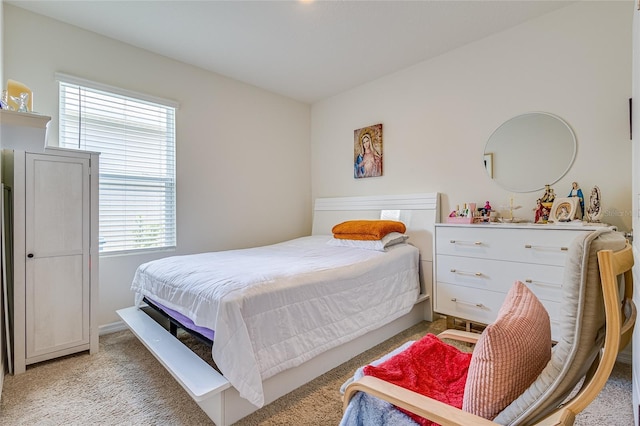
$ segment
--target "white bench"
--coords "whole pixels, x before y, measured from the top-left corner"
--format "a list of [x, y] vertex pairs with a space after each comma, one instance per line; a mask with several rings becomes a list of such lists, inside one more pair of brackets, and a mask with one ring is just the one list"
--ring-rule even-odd
[[156, 358], [172, 375], [191, 397], [207, 414], [217, 425], [221, 426], [225, 424], [224, 407], [224, 391], [232, 386], [228, 380], [193, 352], [146, 313], [135, 307], [129, 307], [116, 312], [128, 327]]

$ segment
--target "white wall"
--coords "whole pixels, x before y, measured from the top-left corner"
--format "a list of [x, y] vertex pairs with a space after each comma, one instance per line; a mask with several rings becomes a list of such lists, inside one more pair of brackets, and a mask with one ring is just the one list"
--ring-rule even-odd
[[3, 15], [4, 5], [3, 0], [0, 0], [0, 88], [4, 89], [5, 85], [5, 81], [3, 76], [4, 66], [3, 68], [4, 60], [3, 62], [4, 54], [4, 32]]
[[[178, 101], [182, 105], [178, 113], [178, 253], [251, 246], [305, 234], [310, 230], [312, 197], [441, 191], [444, 216], [458, 203], [491, 201], [494, 207], [506, 206], [512, 194], [498, 187], [486, 175], [481, 164], [484, 145], [491, 133], [508, 118], [529, 111], [547, 111], [566, 119], [578, 137], [578, 155], [570, 172], [554, 187], [560, 196], [569, 191], [572, 181], [578, 181], [586, 194], [593, 185], [601, 186], [606, 221], [626, 230], [631, 228], [631, 170], [627, 104], [631, 93], [631, 28], [632, 2], [581, 2], [321, 102], [311, 107], [261, 90], [5, 4], [4, 29], [7, 34], [20, 34], [5, 39], [4, 77], [22, 81], [34, 89], [34, 109], [53, 116], [50, 143], [57, 144], [57, 87], [52, 75], [58, 71]], [[137, 264], [166, 254], [101, 258], [100, 325], [116, 321], [114, 310], [131, 304], [130, 281]], [[384, 177], [353, 180], [352, 130], [376, 123], [384, 123]], [[516, 204], [524, 206], [517, 214], [530, 218], [540, 192], [516, 195]]]
[[[633, 39], [632, 90], [634, 102], [633, 115], [633, 128], [640, 128], [640, 83], [640, 7], [634, 11], [633, 26]], [[636, 325], [632, 340], [632, 389], [634, 424], [636, 425], [640, 424], [639, 413], [640, 409], [635, 409], [640, 406], [640, 328]], [[635, 137], [633, 141], [632, 156], [633, 165], [632, 170], [632, 194], [633, 211], [637, 211], [640, 207], [640, 137]], [[633, 243], [635, 263], [633, 269], [633, 275], [635, 286], [633, 298], [636, 307], [640, 306], [640, 290], [638, 277], [640, 276], [640, 258], [637, 253], [640, 253], [640, 238], [634, 238]], [[633, 221], [633, 225], [637, 230], [640, 225], [640, 216], [634, 215]]]
[[[5, 366], [4, 359], [6, 350], [5, 347], [5, 336], [4, 332], [5, 328], [4, 321], [4, 309], [0, 304], [0, 331], [0, 356], [0, 398], [1, 400]], [[2, 91], [5, 85], [3, 75], [4, 40], [4, 34], [3, 15], [4, 5], [3, 0], [0, 0], [0, 92]], [[2, 234], [5, 230], [0, 229], [0, 238], [2, 238]], [[0, 166], [2, 163], [2, 155], [0, 150]], [[2, 175], [2, 171], [0, 167], [0, 176]], [[4, 194], [0, 194], [1, 197]]]
[[[57, 145], [58, 121], [58, 96], [54, 73], [61, 72], [123, 88], [178, 101], [180, 105], [177, 115], [177, 180], [178, 254], [243, 247], [275, 242], [311, 233], [310, 165], [310, 107], [306, 105], [224, 77], [192, 67], [6, 4], [4, 14], [5, 33], [12, 36], [5, 39], [5, 76], [26, 83], [34, 91], [34, 110], [52, 116], [49, 144]], [[117, 321], [116, 309], [132, 305], [133, 297], [129, 289], [135, 269], [140, 263], [173, 253], [164, 252], [148, 255], [100, 257], [100, 308], [98, 318], [100, 326]]]
[[[631, 174], [628, 99], [631, 95], [631, 40], [632, 2], [580, 2], [399, 72], [312, 105], [312, 197], [431, 191], [443, 192], [441, 215], [445, 216], [458, 204], [490, 200], [493, 207], [507, 206], [511, 195], [488, 178], [482, 164], [484, 146], [491, 133], [507, 119], [526, 112], [545, 111], [558, 115], [568, 122], [577, 136], [578, 150], [574, 165], [563, 179], [553, 186], [559, 196], [567, 196], [573, 180], [578, 182], [587, 198], [591, 188], [597, 184], [601, 190], [605, 221], [628, 231], [631, 227]], [[384, 177], [353, 179], [353, 130], [376, 123], [383, 123], [384, 153]], [[524, 206], [515, 214], [532, 220], [535, 202], [544, 191], [516, 194], [515, 204]]]

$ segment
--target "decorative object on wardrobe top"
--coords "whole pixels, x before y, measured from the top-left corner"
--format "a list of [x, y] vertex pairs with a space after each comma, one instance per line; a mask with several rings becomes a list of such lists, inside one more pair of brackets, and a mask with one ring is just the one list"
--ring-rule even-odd
[[3, 91], [2, 100], [0, 106], [4, 109], [14, 110], [20, 112], [33, 112], [33, 93], [31, 89], [24, 84], [15, 80], [9, 79], [6, 85], [6, 95]]
[[8, 80], [6, 89], [2, 93], [0, 100], [0, 148], [22, 150], [32, 152], [43, 152], [47, 142], [47, 130], [51, 117], [32, 112], [33, 100], [33, 93], [27, 86], [14, 80]]

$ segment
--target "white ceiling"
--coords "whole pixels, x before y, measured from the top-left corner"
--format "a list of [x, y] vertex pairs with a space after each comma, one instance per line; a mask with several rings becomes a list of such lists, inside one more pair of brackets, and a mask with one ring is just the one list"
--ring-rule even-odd
[[544, 1], [451, 1], [240, 1], [18, 1], [5, 2], [201, 68], [305, 102], [312, 103], [415, 64], [572, 3], [564, 0]]

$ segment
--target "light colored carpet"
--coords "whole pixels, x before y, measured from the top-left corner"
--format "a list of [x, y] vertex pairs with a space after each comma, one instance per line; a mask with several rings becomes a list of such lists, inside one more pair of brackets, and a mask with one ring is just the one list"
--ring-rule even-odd
[[[94, 355], [80, 354], [42, 363], [29, 367], [26, 373], [16, 376], [6, 376], [0, 406], [0, 424], [5, 425], [82, 425], [90, 424], [113, 425], [201, 425], [212, 424], [208, 418], [138, 340], [128, 330], [100, 337], [100, 352]], [[277, 400], [237, 423], [239, 425], [338, 425], [342, 412], [339, 388], [344, 381], [351, 376], [356, 368], [377, 358], [408, 340], [415, 340], [428, 332], [438, 333], [445, 325], [443, 319], [432, 323], [423, 322], [362, 354], [304, 386]], [[618, 363], [606, 388], [594, 403], [577, 418], [576, 425], [632, 425], [631, 366]], [[183, 336], [184, 341], [204, 355], [208, 349]]]

